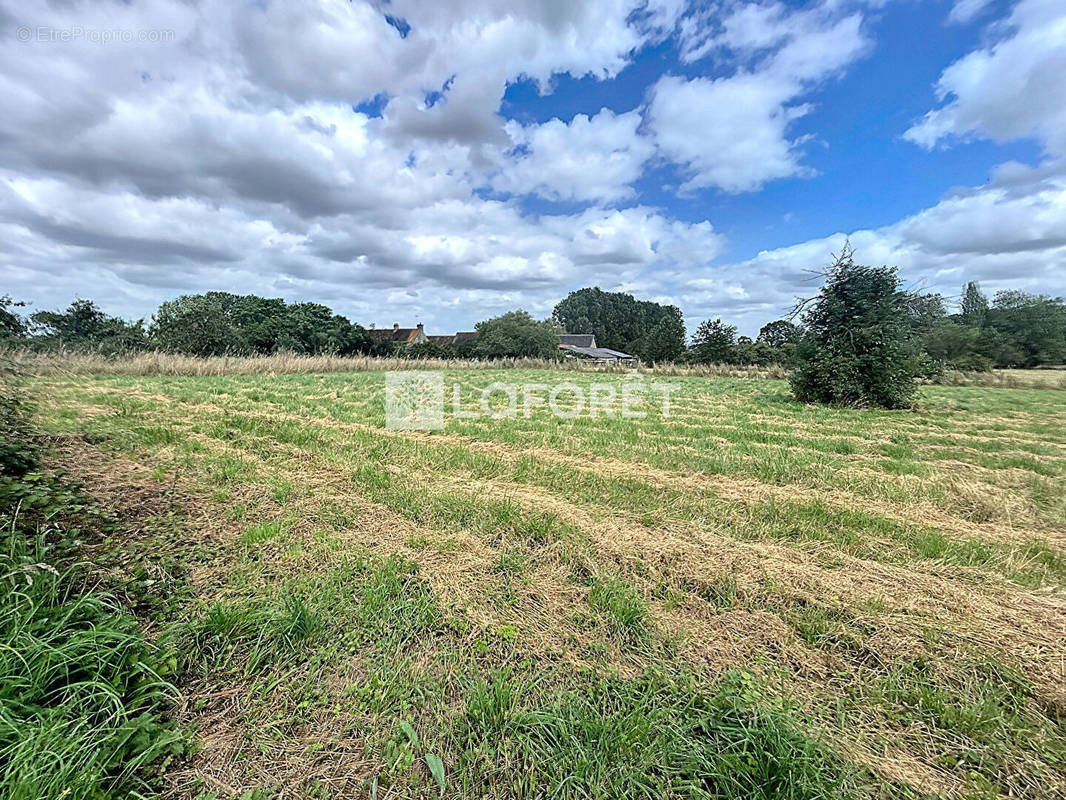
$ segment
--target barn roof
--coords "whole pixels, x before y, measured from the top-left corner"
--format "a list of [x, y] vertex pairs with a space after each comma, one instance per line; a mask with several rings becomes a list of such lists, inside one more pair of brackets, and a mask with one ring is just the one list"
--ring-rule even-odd
[[561, 345], [562, 349], [592, 358], [614, 360], [624, 360], [635, 359], [635, 356], [611, 349], [607, 348], [593, 347], [585, 347], [570, 345]]
[[591, 348], [596, 347], [595, 337], [594, 334], [572, 334], [566, 333], [559, 336], [560, 345], [566, 345], [580, 347]]

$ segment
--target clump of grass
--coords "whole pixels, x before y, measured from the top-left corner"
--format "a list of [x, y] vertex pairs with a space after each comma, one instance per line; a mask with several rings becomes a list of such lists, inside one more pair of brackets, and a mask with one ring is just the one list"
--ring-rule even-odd
[[441, 612], [429, 586], [418, 577], [418, 564], [397, 554], [364, 570], [356, 591], [357, 605], [351, 623], [362, 638], [377, 642], [383, 646], [390, 645], [398, 647], [436, 625], [441, 620]]
[[324, 624], [321, 616], [309, 607], [305, 600], [288, 591], [269, 603], [242, 602], [238, 603], [215, 602], [209, 607], [202, 617], [185, 626], [182, 651], [186, 654], [186, 668], [204, 676], [222, 670], [240, 668], [246, 676], [257, 673], [261, 667], [286, 659], [299, 658], [306, 649], [305, 645], [323, 631]]
[[456, 723], [455, 737], [460, 754], [455, 778], [464, 796], [481, 796], [489, 785], [508, 786], [512, 795], [572, 798], [666, 797], [732, 800], [840, 800], [849, 797], [856, 773], [818, 741], [807, 736], [793, 718], [790, 704], [765, 694], [759, 681], [747, 673], [732, 672], [709, 691], [694, 676], [650, 672], [635, 680], [587, 678], [572, 690], [543, 692], [503, 671], [468, 686], [464, 713]]
[[693, 592], [719, 610], [730, 610], [735, 608], [738, 590], [738, 586], [735, 574], [728, 572], [721, 572], [710, 581], [694, 580], [690, 579], [682, 581], [682, 589]]
[[76, 543], [86, 519], [69, 513], [88, 501], [57, 479], [39, 476], [26, 482], [4, 477], [0, 483], [0, 526], [0, 767], [0, 795], [11, 798], [63, 798], [91, 800], [149, 792], [167, 761], [185, 749], [185, 737], [165, 716], [177, 693], [167, 678], [177, 664], [162, 648], [147, 641], [133, 618], [109, 595], [89, 587], [88, 566], [75, 561]]
[[635, 641], [647, 637], [647, 608], [643, 597], [630, 585], [618, 578], [597, 576], [593, 580], [589, 590], [589, 601], [591, 608], [606, 620], [613, 634], [625, 641]]
[[282, 534], [285, 528], [285, 522], [278, 520], [273, 520], [259, 523], [249, 527], [242, 533], [240, 538], [243, 545], [249, 547], [269, 541], [278, 537]]

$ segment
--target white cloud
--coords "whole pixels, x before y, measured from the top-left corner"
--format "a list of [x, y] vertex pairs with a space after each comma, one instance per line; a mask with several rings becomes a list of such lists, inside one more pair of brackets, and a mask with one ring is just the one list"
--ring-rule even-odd
[[949, 22], [961, 24], [968, 24], [974, 20], [979, 16], [991, 5], [993, 0], [956, 0], [949, 14], [948, 19]]
[[[818, 286], [809, 273], [829, 263], [831, 253], [837, 252], [849, 237], [859, 263], [896, 265], [907, 284], [954, 298], [967, 280], [978, 280], [986, 292], [1010, 289], [1056, 294], [1066, 289], [1066, 176], [1052, 177], [1041, 171], [1012, 169], [998, 175], [987, 186], [950, 195], [929, 208], [886, 227], [840, 233], [757, 254], [754, 258], [686, 273], [672, 273], [666, 278], [692, 321], [703, 317], [725, 315], [751, 336], [760, 325], [789, 311], [796, 297], [812, 295]], [[713, 282], [710, 288], [698, 283], [702, 278]], [[731, 292], [725, 287], [740, 287], [744, 293]]]
[[615, 201], [633, 197], [631, 185], [641, 176], [644, 164], [654, 153], [654, 146], [637, 132], [642, 119], [638, 111], [616, 114], [605, 108], [591, 118], [579, 113], [567, 124], [556, 118], [538, 125], [522, 125], [513, 121], [505, 126], [518, 153], [517, 157], [495, 176], [492, 183], [498, 191], [516, 193], [534, 193], [553, 200]]
[[711, 57], [721, 61], [755, 62], [750, 66], [741, 66], [730, 77], [686, 79], [667, 75], [653, 87], [647, 116], [649, 128], [662, 155], [681, 166], [686, 178], [683, 191], [714, 187], [730, 192], [754, 191], [771, 180], [813, 174], [801, 163], [801, 138], [790, 138], [790, 125], [810, 110], [801, 99], [820, 81], [836, 73], [861, 56], [869, 44], [861, 29], [861, 14], [839, 17], [832, 2], [790, 14], [783, 5], [742, 4], [725, 17], [717, 34], [708, 10], [681, 22], [683, 58], [690, 61]]
[[993, 28], [999, 35], [989, 44], [964, 56], [944, 70], [936, 86], [938, 98], [945, 103], [907, 131], [904, 137], [928, 149], [949, 139], [974, 135], [1005, 141], [1030, 136], [1038, 138], [1052, 155], [1066, 155], [1066, 34], [1066, 5], [1059, 0], [1021, 0], [1004, 23]]
[[[396, 0], [388, 5], [338, 0], [254, 4], [152, 0], [142, 4], [61, 2], [34, 8], [0, 0], [0, 104], [0, 220], [6, 245], [0, 259], [8, 290], [46, 305], [67, 303], [74, 291], [101, 299], [112, 312], [139, 315], [176, 292], [221, 289], [323, 300], [366, 321], [386, 303], [446, 327], [508, 302], [541, 306], [584, 278], [610, 285], [682, 257], [710, 259], [721, 253], [721, 240], [708, 223], [678, 223], [651, 209], [593, 207], [571, 215], [530, 216], [517, 202], [485, 199], [481, 192], [494, 177], [507, 190], [598, 203], [625, 198], [653, 147], [635, 133], [640, 115], [604, 111], [590, 118], [508, 129], [497, 111], [507, 82], [528, 77], [549, 92], [552, 75], [609, 77], [623, 69], [641, 47], [673, 30], [680, 6], [671, 0], [610, 0], [604, 3]], [[19, 24], [52, 29], [173, 29], [173, 40], [143, 44], [14, 40]], [[388, 99], [381, 119], [353, 112], [352, 105], [383, 93]], [[389, 24], [384, 11], [409, 26]]]
[[688, 176], [683, 188], [687, 190], [715, 187], [731, 192], [752, 191], [770, 180], [804, 174], [794, 143], [787, 138], [788, 124], [806, 111], [802, 106], [786, 107], [791, 94], [777, 82], [757, 75], [745, 74], [720, 79], [664, 77], [655, 85], [648, 116], [657, 146], [666, 157], [685, 166]]

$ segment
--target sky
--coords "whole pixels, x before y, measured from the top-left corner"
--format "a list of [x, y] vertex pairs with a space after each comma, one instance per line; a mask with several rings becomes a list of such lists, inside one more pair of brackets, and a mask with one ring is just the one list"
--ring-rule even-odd
[[189, 0], [0, 2], [0, 292], [47, 310], [87, 297], [113, 315], [147, 319], [161, 301], [210, 289], [321, 302], [365, 325], [424, 324], [431, 333], [449, 333], [518, 307], [544, 318], [570, 290], [594, 285], [680, 306], [690, 332], [705, 318], [722, 317], [750, 336], [817, 289], [815, 277], [849, 236], [860, 263], [897, 265], [907, 285], [957, 300], [964, 282], [977, 279], [988, 294], [1004, 289], [1066, 295], [1066, 1], [1051, 0], [813, 0], [809, 2], [645, 0]]

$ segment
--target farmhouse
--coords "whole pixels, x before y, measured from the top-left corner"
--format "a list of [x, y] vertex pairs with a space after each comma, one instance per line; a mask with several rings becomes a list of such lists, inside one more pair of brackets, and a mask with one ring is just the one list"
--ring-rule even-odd
[[390, 328], [378, 328], [372, 323], [366, 332], [376, 342], [390, 341], [409, 345], [428, 342], [429, 338], [424, 332], [423, 323], [419, 323], [413, 328], [401, 328], [397, 322]]

